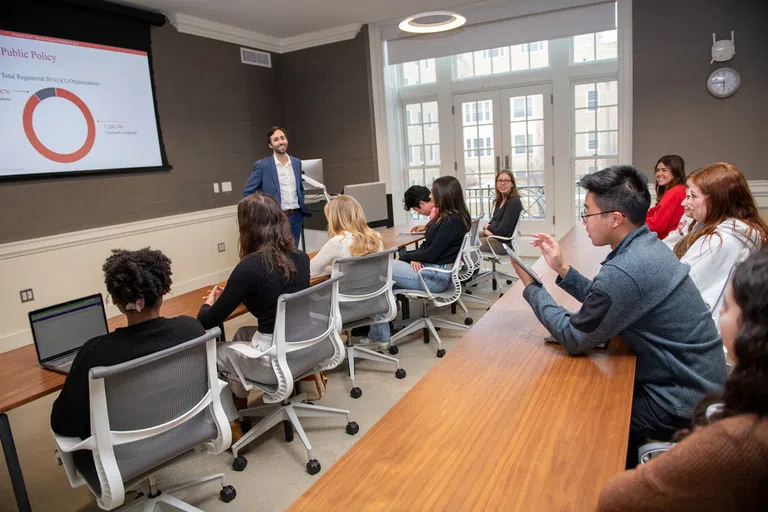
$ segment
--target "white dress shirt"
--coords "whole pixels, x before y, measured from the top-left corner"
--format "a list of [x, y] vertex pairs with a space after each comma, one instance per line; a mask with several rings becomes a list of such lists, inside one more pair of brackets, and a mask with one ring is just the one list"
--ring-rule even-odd
[[284, 165], [274, 156], [277, 172], [280, 190], [281, 200], [281, 206], [282, 210], [299, 209], [299, 203], [297, 190], [298, 189], [290, 156], [286, 165]]

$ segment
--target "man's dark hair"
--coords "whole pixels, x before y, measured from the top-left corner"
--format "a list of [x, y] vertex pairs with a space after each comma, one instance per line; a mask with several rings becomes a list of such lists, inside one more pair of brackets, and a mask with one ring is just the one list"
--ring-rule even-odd
[[585, 175], [577, 184], [593, 194], [597, 205], [600, 211], [607, 212], [617, 211], [623, 213], [633, 225], [642, 226], [646, 220], [646, 215], [651, 203], [651, 199], [646, 176], [635, 168], [628, 165], [620, 165], [610, 167], [594, 173]]
[[420, 201], [426, 202], [430, 202], [430, 191], [427, 187], [419, 185], [413, 185], [406, 190], [404, 194], [404, 207], [406, 211], [419, 206]]
[[287, 133], [285, 129], [281, 127], [277, 126], [273, 126], [268, 130], [266, 138], [268, 148], [271, 144], [271, 138], [273, 134], [277, 131], [282, 131], [285, 135], [287, 139]]
[[145, 299], [145, 308], [153, 308], [164, 294], [170, 291], [171, 280], [171, 260], [159, 250], [152, 250], [149, 247], [134, 251], [116, 249], [112, 250], [112, 255], [108, 257], [102, 268], [104, 272], [107, 290], [115, 303], [124, 306], [141, 298]]

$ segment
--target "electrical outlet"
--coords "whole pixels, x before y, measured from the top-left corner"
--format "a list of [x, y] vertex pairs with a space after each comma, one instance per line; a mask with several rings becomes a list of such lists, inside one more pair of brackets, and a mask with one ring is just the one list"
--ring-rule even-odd
[[232, 186], [231, 182], [222, 182], [221, 185], [221, 191], [224, 192], [231, 192], [232, 190]]
[[32, 289], [26, 289], [20, 291], [21, 302], [24, 303], [29, 302], [34, 300], [34, 296], [33, 291]]
[[220, 242], [219, 244], [218, 242], [218, 252], [225, 252], [225, 244], [224, 242]]

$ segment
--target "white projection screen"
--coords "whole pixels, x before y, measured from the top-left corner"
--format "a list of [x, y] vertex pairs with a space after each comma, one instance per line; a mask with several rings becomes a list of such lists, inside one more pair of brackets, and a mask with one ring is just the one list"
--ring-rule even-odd
[[142, 51], [15, 32], [0, 30], [0, 179], [99, 171], [168, 169], [163, 154], [155, 106], [148, 53]]

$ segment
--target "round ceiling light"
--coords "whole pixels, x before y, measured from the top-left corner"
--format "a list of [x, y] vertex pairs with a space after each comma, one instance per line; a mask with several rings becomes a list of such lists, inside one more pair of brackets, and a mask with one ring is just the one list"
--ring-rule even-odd
[[[421, 34], [442, 32], [452, 30], [460, 27], [466, 23], [466, 18], [456, 13], [447, 11], [434, 11], [417, 14], [406, 19], [399, 24], [399, 29], [406, 32]], [[418, 20], [422, 20], [426, 18], [434, 18], [437, 17], [439, 21], [435, 21], [426, 23], [419, 23]]]

